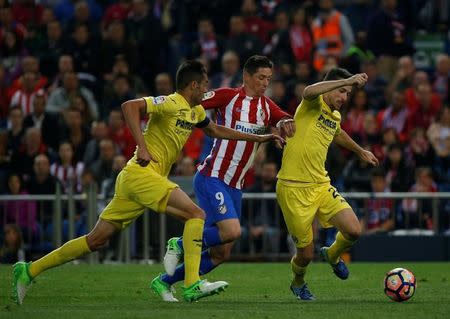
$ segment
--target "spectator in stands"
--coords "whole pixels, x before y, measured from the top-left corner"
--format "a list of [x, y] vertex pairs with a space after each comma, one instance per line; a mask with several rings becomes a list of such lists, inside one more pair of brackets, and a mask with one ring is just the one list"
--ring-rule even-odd
[[123, 155], [115, 155], [113, 159], [112, 170], [111, 176], [105, 179], [101, 185], [101, 193], [104, 197], [107, 203], [114, 195], [116, 179], [121, 170], [126, 166], [127, 160]]
[[58, 57], [58, 72], [52, 78], [48, 91], [50, 93], [52, 93], [55, 89], [63, 87], [63, 80], [65, 73], [69, 72], [73, 72], [75, 71], [72, 56], [67, 54], [65, 56], [64, 54]]
[[386, 172], [387, 187], [389, 187], [391, 191], [396, 192], [404, 192], [408, 191], [413, 182], [411, 174], [412, 167], [409, 166], [406, 160], [404, 155], [403, 148], [400, 144], [394, 144], [389, 146], [387, 156], [383, 164], [383, 167]]
[[136, 147], [136, 144], [134, 140], [130, 130], [126, 124], [124, 120], [122, 112], [119, 108], [115, 110], [113, 110], [109, 113], [108, 124], [109, 132], [109, 136], [113, 141], [118, 148], [120, 152], [127, 160], [132, 157]]
[[[370, 145], [373, 149], [375, 155], [375, 146], [379, 144], [381, 141], [380, 131], [377, 122], [375, 114], [372, 112], [366, 112], [363, 125], [363, 132], [361, 142], [361, 144]], [[378, 153], [376, 155], [378, 159], [383, 159], [379, 157], [378, 158]]]
[[[405, 226], [409, 229], [414, 227], [419, 228], [432, 229], [433, 227], [432, 214], [432, 201], [429, 199], [421, 199], [421, 206], [418, 199], [411, 199], [403, 199], [402, 204], [402, 209], [404, 214]], [[416, 183], [410, 188], [409, 192], [437, 192], [438, 189], [436, 184], [433, 180], [431, 168], [427, 167], [419, 167], [416, 171]]]
[[438, 157], [445, 157], [450, 155], [450, 107], [442, 107], [437, 117], [437, 121], [431, 124], [427, 132], [427, 136], [435, 152]]
[[[133, 4], [132, 9], [126, 23], [129, 39], [136, 44], [138, 49], [140, 66], [138, 71], [138, 75], [143, 78], [146, 84], [152, 83], [156, 74], [165, 71], [174, 71], [166, 66], [172, 67], [171, 63], [172, 59], [175, 66], [178, 62], [177, 59], [181, 51], [180, 44], [179, 25], [183, 25], [183, 20], [176, 17], [179, 7], [183, 5], [179, 2], [167, 1], [165, 3], [159, 2], [153, 2], [153, 10], [150, 10], [150, 4], [144, 0], [133, 0]], [[164, 4], [164, 8], [159, 7]], [[142, 93], [136, 90], [137, 93]]]
[[230, 19], [230, 34], [227, 40], [226, 45], [226, 50], [230, 50], [236, 52], [239, 57], [241, 62], [247, 60], [251, 56], [259, 53], [262, 49], [262, 42], [258, 38], [251, 34], [245, 31], [245, 24], [243, 16], [239, 15], [233, 15]]
[[240, 65], [239, 56], [233, 51], [226, 51], [223, 55], [221, 61], [221, 71], [211, 76], [210, 81], [210, 88], [213, 89], [224, 87], [239, 87], [242, 83], [242, 73], [240, 69]]
[[317, 71], [322, 71], [327, 57], [330, 56], [337, 58], [343, 57], [347, 51], [354, 42], [354, 37], [352, 29], [346, 16], [334, 8], [333, 0], [320, 0], [319, 5], [320, 8], [318, 16], [313, 20], [312, 27], [313, 40], [316, 49], [313, 60], [313, 65]]
[[5, 127], [6, 125], [5, 121], [7, 116], [8, 116], [10, 106], [10, 102], [7, 93], [7, 86], [5, 78], [5, 70], [4, 66], [0, 62], [0, 127]]
[[260, 15], [260, 11], [257, 4], [255, 0], [243, 0], [241, 7], [241, 13], [244, 18], [245, 27], [245, 31], [250, 34], [258, 38], [264, 44], [268, 42], [268, 33], [273, 29], [273, 24], [269, 21], [263, 19]]
[[46, 104], [47, 98], [45, 92], [42, 90], [37, 91], [33, 101], [33, 111], [24, 118], [23, 124], [24, 128], [35, 127], [41, 131], [43, 142], [52, 149], [55, 150], [57, 149], [60, 137], [55, 133], [60, 131], [61, 127], [60, 126], [59, 119], [57, 115], [50, 113], [46, 111]]
[[5, 80], [7, 84], [12, 83], [21, 73], [21, 63], [24, 57], [27, 56], [27, 51], [23, 45], [21, 39], [14, 33], [10, 31], [3, 31], [2, 36], [0, 31], [0, 57], [1, 63], [5, 70]]
[[371, 50], [367, 48], [367, 35], [366, 31], [358, 31], [356, 35], [356, 40], [354, 44], [349, 47], [346, 53], [346, 57], [343, 62], [345, 62], [341, 64], [350, 72], [354, 74], [361, 73], [361, 68], [363, 63], [369, 62], [371, 61], [375, 61], [375, 56]]
[[6, 186], [7, 182], [7, 178], [9, 174], [9, 168], [11, 159], [11, 155], [8, 151], [7, 146], [8, 141], [7, 140], [7, 133], [4, 131], [0, 131], [0, 193], [2, 193], [6, 192], [7, 187]]
[[410, 132], [410, 136], [408, 145], [406, 146], [405, 153], [408, 162], [414, 167], [429, 167], [433, 164], [434, 154], [433, 149], [427, 139], [426, 135], [426, 131], [422, 128], [418, 127]]
[[290, 66], [295, 60], [291, 47], [289, 24], [289, 14], [285, 11], [279, 11], [275, 17], [275, 27], [269, 34], [269, 42], [265, 46], [263, 50], [263, 54], [269, 56], [275, 64], [275, 65], [292, 67]]
[[50, 167], [50, 174], [55, 177], [59, 180], [62, 186], [65, 193], [68, 193], [70, 188], [71, 188], [74, 193], [81, 193], [82, 189], [81, 176], [84, 169], [84, 163], [80, 161], [75, 163], [74, 158], [74, 152], [73, 147], [71, 143], [67, 141], [60, 142], [58, 153], [58, 159]]
[[377, 116], [378, 125], [382, 131], [383, 131], [389, 128], [393, 128], [399, 137], [400, 141], [405, 142], [408, 138], [408, 120], [409, 114], [407, 106], [405, 100], [405, 91], [398, 90], [393, 93], [392, 98], [392, 104], [385, 109], [380, 111]]
[[270, 85], [267, 92], [267, 96], [271, 98], [275, 103], [285, 110], [287, 108], [288, 100], [287, 90], [284, 81], [277, 79], [271, 81]]
[[438, 93], [442, 101], [448, 105], [450, 105], [450, 58], [448, 54], [438, 54], [436, 57], [436, 69], [435, 73], [433, 77], [433, 90]]
[[101, 70], [102, 63], [98, 63], [98, 58], [101, 52], [100, 47], [95, 41], [90, 33], [87, 24], [81, 24], [75, 26], [72, 38], [68, 42], [63, 53], [72, 55], [74, 61], [75, 69], [79, 72], [91, 77], [98, 77], [98, 74]]
[[105, 95], [103, 103], [101, 110], [101, 118], [105, 118], [111, 110], [115, 110], [120, 109], [121, 104], [128, 100], [135, 99], [135, 94], [131, 90], [130, 79], [125, 75], [119, 74], [114, 78], [113, 83], [113, 90], [110, 95]]
[[7, 143], [7, 149], [9, 154], [17, 153], [23, 143], [23, 139], [25, 132], [23, 111], [20, 107], [16, 106], [17, 107], [12, 107], [9, 111], [9, 116], [8, 116], [10, 127], [8, 130]]
[[[4, 202], [3, 206], [6, 219], [6, 222], [18, 225], [25, 236], [26, 241], [29, 242], [33, 240], [38, 234], [38, 226], [37, 219], [36, 202], [34, 201], [13, 200]], [[19, 174], [13, 173], [8, 176], [8, 195], [24, 195], [28, 194], [24, 186], [23, 180]]]
[[37, 77], [34, 89], [36, 91], [46, 87], [48, 83], [48, 79], [40, 73], [40, 66], [39, 61], [36, 57], [32, 56], [25, 56], [21, 63], [21, 73], [19, 77], [13, 81], [9, 89], [10, 96], [14, 95], [15, 91], [22, 89], [23, 91], [26, 87], [27, 83], [25, 83], [26, 79], [24, 79], [24, 75], [29, 72], [34, 73]]
[[127, 39], [125, 31], [125, 27], [123, 23], [119, 21], [112, 21], [108, 26], [105, 33], [104, 38], [101, 45], [102, 49], [101, 55], [103, 60], [102, 63], [103, 68], [101, 72], [107, 72], [112, 69], [116, 59], [119, 56], [123, 58], [128, 64], [131, 71], [133, 72], [138, 66], [136, 63], [138, 62], [138, 53], [136, 45]]
[[[254, 200], [249, 204], [246, 203], [242, 219], [243, 231], [241, 237], [241, 242], [245, 242], [249, 241], [253, 242], [257, 249], [263, 252], [278, 252], [280, 248], [280, 231], [275, 214], [277, 213], [277, 204], [275, 200], [262, 199], [264, 200]], [[276, 176], [278, 171], [276, 162], [265, 162], [262, 167], [260, 178], [256, 182], [252, 187], [247, 190], [251, 193], [275, 192], [276, 184]]]
[[8, 2], [4, 3], [0, 8], [0, 40], [2, 40], [2, 37], [5, 36], [5, 32], [9, 31], [13, 33], [22, 41], [25, 37], [27, 33], [26, 27], [21, 23], [16, 20], [13, 14], [12, 9]]
[[84, 155], [88, 141], [89, 141], [90, 137], [88, 126], [87, 127], [88, 123], [84, 123], [80, 110], [73, 108], [69, 108], [65, 115], [65, 119], [66, 129], [62, 136], [71, 143], [74, 149], [74, 161], [76, 162], [81, 161]]
[[[33, 167], [33, 174], [27, 184], [27, 188], [30, 194], [56, 194], [56, 186], [58, 182], [56, 178], [50, 174], [50, 164], [48, 156], [44, 154], [40, 154], [34, 158]], [[42, 214], [42, 219], [38, 220], [42, 224], [42, 228], [45, 229], [47, 225], [51, 222], [53, 213], [53, 203], [50, 201], [37, 201], [38, 209]]]
[[220, 67], [220, 59], [223, 54], [225, 45], [224, 40], [221, 36], [216, 34], [213, 23], [212, 19], [209, 17], [200, 17], [197, 22], [197, 39], [193, 41], [192, 48], [192, 57], [201, 57], [208, 61], [210, 68], [211, 73], [215, 73], [219, 71]]
[[165, 96], [172, 94], [173, 90], [173, 82], [171, 76], [167, 73], [159, 73], [155, 78], [154, 84], [155, 88], [155, 92], [154, 96], [167, 95]]
[[121, 22], [125, 21], [131, 10], [131, 1], [129, 0], [120, 0], [116, 2], [118, 3], [113, 3], [108, 6], [103, 17], [102, 22], [102, 29], [103, 31], [107, 29], [112, 23], [117, 22]]
[[65, 33], [70, 34], [74, 32], [76, 26], [82, 24], [87, 25], [89, 32], [93, 37], [97, 39], [100, 37], [99, 22], [100, 21], [91, 19], [91, 14], [89, 6], [87, 1], [76, 1], [74, 5], [74, 14], [65, 25]]
[[[406, 101], [408, 108], [411, 112], [416, 112], [419, 108], [420, 104], [419, 97], [420, 93], [418, 91], [419, 86], [423, 84], [432, 86], [428, 75], [425, 71], [416, 71], [413, 76], [412, 86], [405, 90], [406, 97]], [[435, 109], [440, 108], [442, 101], [437, 93], [433, 92], [431, 94], [431, 100], [432, 108]]]
[[[57, 66], [55, 63], [62, 55], [64, 51], [65, 41], [63, 32], [62, 27], [59, 21], [55, 20], [48, 23], [46, 27], [46, 36], [43, 40], [41, 45], [36, 48], [32, 53], [39, 57], [41, 66], [42, 73], [50, 79], [54, 77], [58, 72]], [[70, 70], [73, 71], [73, 68]]]
[[368, 101], [366, 92], [362, 89], [356, 89], [353, 93], [349, 100], [348, 108], [348, 112], [345, 116], [345, 118], [341, 125], [342, 128], [356, 141], [361, 141], [364, 133], [364, 125], [365, 115], [367, 111], [368, 107]]
[[116, 155], [116, 151], [114, 143], [111, 139], [105, 139], [100, 142], [100, 154], [99, 158], [90, 165], [89, 168], [95, 175], [97, 183], [101, 185], [103, 181], [111, 176], [112, 167], [114, 156]]
[[[347, 162], [342, 174], [344, 181], [345, 190], [351, 192], [366, 192], [370, 191], [370, 175], [367, 173], [370, 168], [369, 164], [362, 160], [356, 156], [352, 156], [351, 160]], [[365, 146], [364, 149], [370, 149], [369, 147]]]
[[22, 174], [25, 180], [29, 179], [33, 172], [33, 162], [36, 156], [43, 154], [47, 154], [47, 147], [42, 141], [42, 136], [39, 128], [32, 127], [25, 130], [24, 141], [17, 152], [13, 153], [11, 159], [11, 169], [15, 172]]
[[98, 108], [97, 103], [92, 92], [88, 89], [84, 87], [79, 85], [79, 81], [77, 75], [73, 72], [64, 72], [63, 79], [63, 87], [55, 89], [50, 95], [47, 104], [47, 111], [55, 113], [59, 113], [69, 108], [71, 100], [78, 95], [82, 95], [88, 102], [89, 108], [95, 120], [98, 116]]
[[311, 21], [311, 17], [307, 15], [305, 10], [303, 7], [299, 7], [292, 12], [291, 25], [289, 31], [290, 46], [294, 57], [296, 62], [310, 63], [312, 55], [313, 43], [312, 35], [310, 27]]
[[362, 63], [361, 71], [368, 75], [368, 80], [364, 88], [367, 94], [368, 98], [368, 104], [370, 109], [374, 111], [378, 111], [386, 106], [385, 95], [385, 89], [387, 85], [387, 82], [385, 78], [379, 74], [375, 61], [369, 61]]
[[433, 97], [432, 88], [429, 83], [423, 83], [418, 85], [416, 90], [417, 94], [417, 98], [419, 103], [418, 108], [412, 110], [408, 115], [408, 129], [409, 131], [415, 128], [420, 127], [427, 131], [428, 128], [434, 120], [440, 109], [442, 105], [440, 101], [433, 101]]
[[21, 107], [22, 111], [25, 116], [33, 112], [33, 102], [35, 97], [37, 93], [37, 74], [34, 72], [26, 72], [22, 78], [22, 88], [17, 90], [13, 95], [11, 99], [11, 107], [16, 106]]
[[394, 75], [387, 88], [388, 97], [391, 96], [392, 92], [399, 90], [404, 90], [413, 86], [413, 82], [416, 69], [413, 61], [411, 56], [403, 56], [399, 58], [396, 69]]
[[[54, 7], [54, 11], [56, 16], [59, 21], [63, 24], [67, 23], [74, 15], [76, 2], [69, 0], [62, 0], [57, 2], [59, 3]], [[102, 14], [102, 10], [100, 5], [94, 0], [87, 0], [89, 8], [90, 16], [91, 21], [100, 21]]]
[[389, 78], [392, 76], [395, 66], [396, 58], [413, 53], [413, 49], [407, 38], [407, 30], [405, 27], [405, 21], [397, 8], [397, 0], [381, 0], [380, 9], [370, 18], [367, 31], [368, 31], [368, 48], [379, 58], [381, 73]]
[[68, 108], [74, 108], [80, 111], [82, 118], [82, 122], [86, 125], [90, 124], [94, 119], [93, 115], [89, 106], [88, 102], [84, 96], [80, 95], [76, 95], [71, 101], [70, 107]]
[[[370, 198], [365, 201], [365, 211], [363, 219], [361, 221], [362, 230], [365, 235], [371, 235], [377, 233], [382, 233], [390, 231], [394, 229], [395, 223], [393, 214], [394, 210], [394, 202], [392, 199], [376, 198]], [[376, 193], [389, 193], [390, 191], [387, 185], [385, 172], [381, 169], [373, 169], [371, 176], [371, 192]]]
[[117, 56], [111, 72], [104, 73], [104, 77], [105, 83], [103, 90], [103, 97], [107, 96], [111, 96], [113, 91], [113, 81], [117, 76], [122, 75], [127, 76], [129, 80], [131, 87], [131, 91], [135, 92], [137, 96], [144, 96], [148, 95], [148, 90], [142, 79], [135, 73], [131, 73], [129, 69], [128, 63], [122, 56]]
[[287, 112], [293, 116], [294, 116], [295, 113], [297, 108], [300, 104], [302, 100], [303, 96], [303, 92], [306, 87], [309, 84], [307, 84], [303, 82], [299, 82], [295, 84], [293, 92], [294, 93], [287, 105]]
[[100, 154], [100, 141], [107, 138], [109, 134], [109, 129], [104, 121], [94, 121], [91, 125], [90, 133], [92, 138], [90, 139], [88, 143], [83, 157], [83, 161], [86, 167], [89, 167], [93, 162], [99, 158]]
[[0, 264], [13, 264], [19, 261], [25, 260], [25, 252], [23, 248], [23, 243], [22, 234], [19, 227], [14, 224], [7, 224], [3, 227], [4, 239], [3, 243], [0, 249]]

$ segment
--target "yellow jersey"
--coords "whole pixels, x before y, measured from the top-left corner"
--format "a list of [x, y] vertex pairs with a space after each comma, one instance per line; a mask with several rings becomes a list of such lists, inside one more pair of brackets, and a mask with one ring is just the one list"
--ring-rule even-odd
[[[191, 107], [184, 97], [177, 93], [166, 96], [150, 97], [143, 97], [146, 104], [146, 112], [151, 115], [143, 134], [146, 145], [149, 152], [158, 162], [151, 161], [148, 167], [153, 169], [162, 176], [167, 176], [172, 166], [175, 162], [192, 131], [196, 127], [204, 127], [209, 123], [205, 111], [201, 105]], [[127, 165], [140, 165], [136, 163], [136, 151], [134, 155]]]
[[303, 99], [296, 111], [294, 118], [296, 127], [296, 132], [293, 137], [287, 139], [287, 143], [284, 149], [281, 168], [278, 174], [279, 179], [295, 181], [310, 184], [317, 184], [331, 182], [325, 167], [325, 162], [329, 146], [336, 135], [340, 134], [340, 125], [341, 117], [338, 111], [332, 111], [328, 105], [323, 100], [322, 94], [313, 100], [307, 100]]

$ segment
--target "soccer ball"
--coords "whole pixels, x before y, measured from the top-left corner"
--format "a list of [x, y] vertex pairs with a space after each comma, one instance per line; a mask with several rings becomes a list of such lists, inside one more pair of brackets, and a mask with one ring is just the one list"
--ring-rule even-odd
[[387, 273], [384, 282], [384, 291], [387, 296], [391, 299], [395, 301], [400, 302], [405, 301], [409, 299], [414, 295], [416, 288], [416, 280], [414, 274], [408, 270], [404, 268], [395, 268]]

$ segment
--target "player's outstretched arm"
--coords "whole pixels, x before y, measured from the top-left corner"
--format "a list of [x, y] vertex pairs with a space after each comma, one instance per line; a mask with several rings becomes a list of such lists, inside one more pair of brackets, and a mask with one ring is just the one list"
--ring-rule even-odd
[[135, 99], [124, 102], [121, 107], [124, 115], [125, 120], [127, 124], [130, 129], [134, 139], [138, 147], [137, 150], [137, 162], [139, 165], [144, 167], [148, 165], [150, 161], [156, 161], [151, 155], [148, 151], [145, 142], [144, 137], [141, 130], [140, 123], [140, 114], [145, 112], [146, 108], [146, 103], [144, 99]]
[[345, 131], [341, 130], [340, 134], [339, 134], [334, 137], [334, 142], [343, 147], [357, 154], [360, 158], [366, 162], [375, 166], [379, 166], [379, 162], [378, 160], [372, 152], [365, 150], [356, 143]]
[[245, 133], [229, 128], [219, 125], [215, 124], [214, 122], [210, 121], [208, 125], [205, 127], [203, 129], [206, 134], [211, 137], [232, 140], [240, 140], [261, 143], [271, 141], [277, 141], [284, 145], [286, 141], [277, 134], [267, 134], [261, 135]]
[[368, 77], [366, 73], [359, 73], [361, 74], [356, 74], [349, 78], [345, 79], [326, 81], [319, 82], [306, 87], [303, 93], [303, 98], [307, 100], [312, 100], [320, 95], [338, 88], [345, 86], [356, 86], [360, 87], [364, 86], [367, 81]]

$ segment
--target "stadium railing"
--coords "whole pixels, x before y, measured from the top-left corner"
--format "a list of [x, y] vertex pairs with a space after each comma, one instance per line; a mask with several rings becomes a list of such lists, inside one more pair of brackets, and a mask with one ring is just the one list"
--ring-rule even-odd
[[[93, 228], [100, 212], [106, 203], [104, 196], [97, 194], [97, 189], [93, 184], [82, 194], [63, 194], [58, 186], [56, 193], [49, 195], [0, 195], [0, 227], [7, 223], [4, 203], [11, 201], [33, 201], [37, 203], [37, 220], [40, 229], [37, 241], [37, 246], [32, 249], [36, 256], [61, 245], [65, 240], [69, 240], [78, 236], [77, 222], [82, 218], [85, 224], [84, 230], [88, 230]], [[164, 257], [166, 240], [171, 236], [181, 235], [182, 225], [178, 222], [172, 222], [171, 218], [164, 214], [152, 214], [144, 213], [138, 220], [120, 234], [119, 243], [116, 254], [116, 260], [120, 262], [130, 262], [135, 259], [144, 262], [160, 261]], [[432, 223], [431, 233], [438, 234], [440, 230], [440, 213], [442, 201], [450, 199], [450, 192], [440, 193], [381, 193], [352, 192], [340, 194], [350, 201], [364, 201], [368, 199], [391, 199], [400, 203], [405, 199], [417, 199], [420, 207], [421, 201], [426, 200], [431, 201]], [[261, 252], [257, 252], [256, 243], [248, 235], [244, 244], [248, 246], [246, 253], [241, 253], [242, 241], [238, 243], [236, 251], [241, 258], [249, 258], [265, 256], [270, 260], [281, 254], [279, 250], [268, 252], [267, 248], [271, 243], [263, 240]], [[263, 201], [276, 201], [276, 193], [243, 193], [244, 205], [251, 211], [258, 200], [260, 206]], [[279, 206], [275, 204], [276, 210], [273, 215], [275, 228], [281, 229], [284, 224]], [[89, 263], [95, 263], [100, 261], [99, 253], [89, 255], [87, 259]], [[248, 217], [247, 222], [250, 226], [252, 221], [247, 212], [242, 211], [244, 218]], [[396, 219], [396, 214], [392, 213], [392, 218]], [[49, 213], [49, 206], [53, 207]], [[425, 231], [418, 234], [427, 234]], [[32, 236], [24, 236], [25, 239]], [[393, 221], [398, 224], [397, 220]]]

